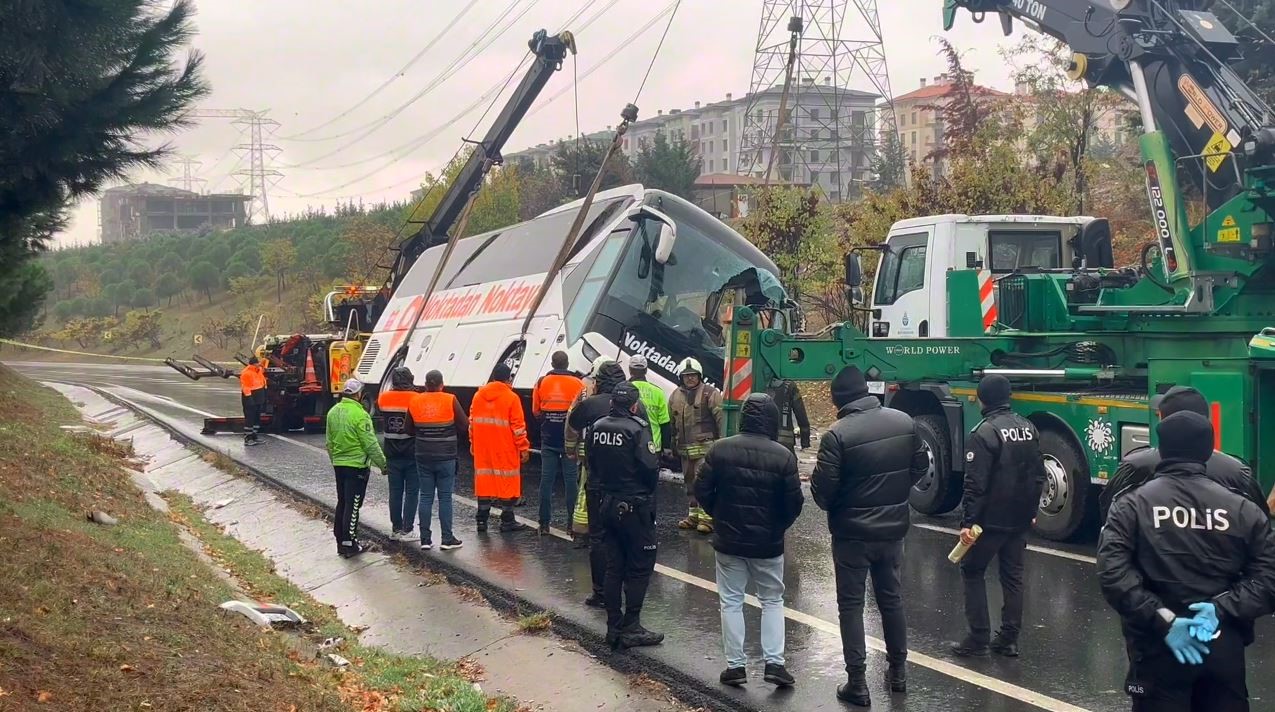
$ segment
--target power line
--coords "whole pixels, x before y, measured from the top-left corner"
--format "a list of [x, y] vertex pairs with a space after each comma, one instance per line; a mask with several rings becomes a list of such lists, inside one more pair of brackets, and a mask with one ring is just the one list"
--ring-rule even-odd
[[637, 104], [639, 98], [649, 77], [658, 56], [676, 15], [678, 8], [680, 8], [680, 0], [677, 0], [664, 31], [654, 52], [645, 74], [634, 99], [633, 103]]
[[423, 97], [456, 74], [467, 62], [471, 61], [497, 41], [541, 0], [533, 0], [506, 23], [502, 29], [484, 45], [476, 50], [473, 49], [494, 29], [495, 25], [522, 0], [513, 0], [497, 20], [483, 32], [480, 36], [461, 56], [456, 59], [423, 89], [391, 111], [367, 125], [332, 137], [335, 138], [363, 131], [359, 135], [328, 152], [318, 157], [285, 167], [292, 168], [310, 165], [340, 153], [373, 134]]
[[419, 52], [381, 84], [349, 108], [325, 122], [305, 131], [292, 135], [278, 137], [282, 140], [305, 141], [320, 141], [331, 140], [335, 137], [312, 138], [308, 139], [303, 138], [344, 118], [368, 103], [372, 99], [396, 80], [401, 77], [435, 46], [440, 39], [447, 35], [456, 24], [477, 4], [478, 0], [470, 0], [456, 16], [432, 38], [425, 45]]

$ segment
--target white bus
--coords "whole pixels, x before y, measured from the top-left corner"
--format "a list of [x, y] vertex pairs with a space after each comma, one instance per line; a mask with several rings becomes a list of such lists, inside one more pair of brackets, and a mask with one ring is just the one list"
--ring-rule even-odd
[[689, 355], [701, 361], [707, 381], [722, 385], [725, 349], [724, 318], [733, 304], [748, 304], [781, 316], [788, 301], [772, 261], [739, 234], [688, 201], [662, 191], [631, 185], [598, 193], [564, 268], [554, 277], [525, 334], [522, 329], [531, 305], [582, 203], [561, 206], [529, 221], [459, 240], [428, 303], [424, 295], [444, 247], [430, 248], [419, 258], [382, 312], [355, 373], [368, 384], [385, 384], [393, 367], [406, 364], [420, 384], [429, 370], [440, 370], [447, 388], [467, 404], [475, 389], [487, 381], [495, 365], [503, 361], [515, 368], [514, 387], [526, 397], [549, 365], [552, 352], [565, 349], [572, 357], [571, 368], [583, 374], [598, 355], [609, 355], [626, 365], [629, 356], [640, 352], [650, 363], [649, 379], [671, 393], [676, 364]]

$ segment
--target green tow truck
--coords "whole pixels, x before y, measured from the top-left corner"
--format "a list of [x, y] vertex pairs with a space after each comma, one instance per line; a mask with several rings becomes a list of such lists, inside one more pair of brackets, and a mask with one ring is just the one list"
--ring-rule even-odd
[[[912, 505], [926, 515], [955, 509], [961, 496], [966, 434], [981, 420], [974, 387], [983, 374], [1002, 373], [1015, 384], [1014, 408], [1040, 427], [1048, 477], [1035, 528], [1045, 537], [1062, 541], [1095, 526], [1098, 494], [1127, 451], [1153, 442], [1150, 398], [1177, 384], [1199, 388], [1211, 404], [1217, 448], [1247, 460], [1265, 490], [1275, 484], [1275, 328], [1275, 240], [1275, 123], [1271, 111], [1229, 66], [1240, 57], [1236, 40], [1202, 3], [1148, 0], [947, 0], [948, 27], [959, 9], [998, 14], [1007, 33], [1016, 19], [1065, 42], [1074, 50], [1074, 76], [1124, 92], [1138, 103], [1144, 131], [1140, 142], [1156, 233], [1136, 268], [1113, 267], [1109, 224], [1096, 217], [938, 215], [899, 222], [883, 242], [870, 304], [863, 301], [859, 254], [846, 255], [846, 282], [851, 301], [867, 312], [870, 336], [849, 322], [831, 329], [830, 338], [808, 338], [766, 326], [789, 321], [737, 306], [731, 318], [726, 390], [732, 423], [740, 400], [776, 378], [826, 380], [847, 364], [861, 367], [887, 405], [913, 414], [932, 461], [928, 474], [913, 490]], [[1204, 218], [1193, 227], [1187, 222], [1188, 201], [1200, 201]]]

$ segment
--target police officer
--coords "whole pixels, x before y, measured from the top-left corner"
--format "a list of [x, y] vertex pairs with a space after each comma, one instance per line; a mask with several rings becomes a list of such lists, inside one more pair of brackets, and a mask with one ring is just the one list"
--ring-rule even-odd
[[607, 614], [607, 642], [614, 649], [660, 644], [664, 636], [641, 627], [640, 613], [656, 560], [657, 542], [655, 527], [655, 492], [658, 481], [658, 451], [653, 443], [648, 423], [638, 415], [639, 391], [631, 383], [621, 383], [612, 391], [610, 414], [592, 424], [586, 435], [588, 467], [601, 495], [599, 509], [604, 529], [603, 539], [606, 555], [604, 591]]
[[1105, 599], [1121, 616], [1130, 664], [1125, 686], [1135, 712], [1248, 712], [1244, 647], [1253, 641], [1253, 619], [1271, 613], [1275, 579], [1275, 549], [1268, 517], [1255, 503], [1211, 480], [1205, 473], [1212, 453], [1213, 431], [1207, 417], [1185, 410], [1168, 416], [1156, 427], [1161, 458], [1153, 478], [1115, 501], [1100, 538], [1098, 557], [1099, 578]]
[[[1046, 475], [1039, 443], [1039, 434], [1033, 424], [1010, 409], [1011, 385], [1005, 377], [993, 374], [982, 378], [976, 390], [984, 418], [973, 430], [968, 439], [962, 504], [961, 541], [973, 545], [961, 562], [966, 614], [969, 631], [965, 639], [951, 648], [959, 656], [987, 656], [990, 651], [1009, 658], [1019, 655], [1018, 641], [1023, 615], [1023, 571], [1027, 534], [1035, 517]], [[990, 620], [986, 593], [985, 572], [993, 557], [997, 558], [1003, 597], [1000, 628], [994, 640], [990, 635]], [[982, 535], [975, 540], [974, 525], [982, 527]]]
[[766, 390], [774, 401], [780, 412], [779, 432], [778, 441], [791, 451], [795, 452], [797, 437], [796, 431], [800, 430], [801, 447], [808, 450], [811, 445], [811, 430], [808, 415], [800, 392], [795, 382], [787, 379], [774, 378]]
[[[1116, 499], [1133, 488], [1150, 480], [1162, 458], [1158, 448], [1145, 447], [1134, 450], [1125, 455], [1115, 474], [1099, 495], [1100, 521], [1105, 521], [1112, 504]], [[1266, 498], [1248, 466], [1239, 459], [1215, 450], [1206, 464], [1206, 476], [1224, 486], [1243, 495], [1269, 514], [1269, 507]], [[1161, 420], [1179, 411], [1194, 412], [1206, 418], [1210, 416], [1209, 404], [1197, 389], [1185, 386], [1174, 386], [1165, 393], [1154, 398], [1152, 404]]]

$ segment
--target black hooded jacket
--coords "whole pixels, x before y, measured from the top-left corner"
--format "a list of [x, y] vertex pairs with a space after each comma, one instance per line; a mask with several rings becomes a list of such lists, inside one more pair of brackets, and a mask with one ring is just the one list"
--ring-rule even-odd
[[[586, 443], [585, 431], [597, 421], [609, 414], [611, 409], [611, 394], [617, 386], [627, 381], [627, 376], [619, 363], [607, 362], [600, 367], [595, 377], [595, 394], [584, 398], [571, 409], [567, 418], [566, 440], [569, 444], [574, 442], [582, 444]], [[645, 408], [639, 400], [637, 416], [644, 420], [647, 416]], [[586, 482], [586, 489], [594, 489], [595, 481], [590, 477]], [[568, 454], [574, 450], [568, 444]]]
[[1201, 601], [1213, 601], [1222, 624], [1237, 628], [1247, 644], [1252, 641], [1252, 620], [1272, 612], [1272, 593], [1275, 589], [1275, 544], [1268, 515], [1246, 498], [1208, 478], [1204, 464], [1167, 458], [1159, 463], [1153, 479], [1115, 500], [1101, 534], [1097, 557], [1100, 583], [1104, 596], [1121, 616], [1125, 633], [1132, 643], [1160, 646], [1170, 623], [1157, 612], [1166, 608], [1177, 615], [1194, 615], [1188, 605]]
[[1014, 413], [1007, 404], [983, 409], [984, 418], [973, 430], [967, 441], [961, 528], [977, 525], [990, 532], [1020, 532], [1029, 529], [1037, 512], [1046, 477], [1038, 430], [1028, 419]]
[[754, 394], [744, 401], [741, 411], [740, 433], [716, 442], [708, 452], [695, 480], [695, 496], [700, 506], [712, 516], [714, 525], [713, 546], [718, 552], [739, 557], [765, 559], [784, 554], [784, 534], [800, 514], [804, 500], [794, 454], [776, 441], [779, 425], [779, 412], [772, 398], [762, 394]]
[[611, 406], [607, 415], [588, 426], [586, 430], [586, 449], [590, 476], [588, 482], [595, 491], [620, 498], [645, 499], [654, 495], [658, 482], [659, 463], [657, 451], [654, 446], [648, 422], [625, 408]]
[[827, 511], [829, 527], [833, 538], [838, 540], [891, 541], [903, 539], [910, 526], [909, 496], [913, 486], [928, 469], [928, 459], [912, 418], [901, 411], [882, 407], [876, 396], [866, 395], [846, 404], [839, 411], [839, 418], [823, 434], [811, 482], [812, 494], [817, 505]]

